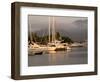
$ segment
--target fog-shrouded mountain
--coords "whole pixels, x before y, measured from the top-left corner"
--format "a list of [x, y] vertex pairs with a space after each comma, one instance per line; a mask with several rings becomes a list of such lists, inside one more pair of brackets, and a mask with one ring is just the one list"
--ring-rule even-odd
[[[73, 17], [71, 18], [72, 17], [69, 18], [67, 19], [67, 16], [65, 20], [65, 17], [64, 19], [62, 18], [59, 17], [57, 21], [56, 22], [55, 27], [55, 31], [60, 33], [61, 36], [66, 36], [70, 37], [73, 41], [83, 41], [87, 40], [87, 35], [88, 29], [87, 31], [88, 23], [88, 22], [87, 18], [80, 17], [79, 19], [78, 17], [74, 18]], [[30, 22], [34, 22], [32, 24], [31, 30], [32, 32], [37, 33], [38, 36], [41, 36], [48, 35], [48, 24], [46, 20], [45, 22], [46, 18], [44, 18], [43, 22], [42, 20], [38, 21], [36, 18], [35, 23], [31, 18], [32, 21]], [[69, 22], [68, 19], [71, 19], [70, 20], [71, 22]], [[72, 18], [74, 20], [72, 21], [71, 20]], [[62, 19], [62, 21], [60, 20]]]

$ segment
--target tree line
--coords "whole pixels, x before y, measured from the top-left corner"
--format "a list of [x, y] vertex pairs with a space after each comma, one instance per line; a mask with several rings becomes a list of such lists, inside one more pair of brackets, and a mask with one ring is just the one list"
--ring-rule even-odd
[[[31, 41], [40, 43], [41, 44], [47, 44], [49, 42], [49, 38], [48, 40], [49, 36], [48, 35], [40, 36], [36, 33], [31, 32], [33, 33], [29, 34], [28, 35], [28, 41], [30, 41], [31, 43]], [[73, 40], [67, 36], [61, 36], [59, 32], [56, 32], [55, 34], [55, 38], [56, 40], [60, 40], [62, 44], [63, 43], [67, 43], [69, 44], [73, 43]], [[52, 35], [50, 35], [50, 38], [52, 38]], [[51, 40], [50, 39], [50, 41], [51, 41]]]

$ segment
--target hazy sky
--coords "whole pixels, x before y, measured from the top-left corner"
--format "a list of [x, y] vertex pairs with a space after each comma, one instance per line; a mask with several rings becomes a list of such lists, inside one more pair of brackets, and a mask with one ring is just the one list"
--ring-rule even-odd
[[[88, 21], [86, 17], [68, 17], [64, 16], [66, 17], [62, 16], [55, 16], [55, 26], [56, 32], [61, 32], [59, 33], [63, 36], [67, 36], [71, 38], [72, 40], [77, 41], [82, 41], [87, 40], [87, 26], [88, 22], [87, 24]], [[30, 27], [32, 32], [36, 32], [41, 35], [42, 34], [48, 34], [48, 30], [49, 20], [49, 16], [41, 16], [29, 15], [28, 18], [29, 28], [30, 30]]]

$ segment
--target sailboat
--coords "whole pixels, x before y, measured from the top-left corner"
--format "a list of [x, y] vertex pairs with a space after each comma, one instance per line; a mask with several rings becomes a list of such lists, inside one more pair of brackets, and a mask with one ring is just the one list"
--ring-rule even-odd
[[28, 54], [31, 55], [39, 55], [43, 53], [43, 48], [39, 47], [41, 46], [39, 45], [34, 42], [33, 41], [31, 31], [31, 24], [29, 25], [29, 29], [30, 33], [29, 31], [30, 35], [30, 42], [28, 44]]
[[[52, 24], [51, 21], [51, 17], [49, 17], [49, 37], [48, 50], [54, 50], [57, 51], [64, 50], [68, 49], [66, 50], [71, 49], [68, 45], [67, 43], [61, 43], [61, 41], [57, 40], [56, 41], [55, 34], [55, 19], [56, 18], [52, 17]], [[52, 25], [52, 41], [50, 36], [51, 32], [51, 23]]]
[[[49, 17], [49, 21], [48, 21], [48, 24], [49, 26], [48, 27], [50, 28], [48, 29], [49, 37], [48, 37], [49, 42], [48, 43], [47, 45], [42, 46], [37, 44], [37, 43], [32, 41], [32, 34], [31, 34], [31, 24], [29, 25], [29, 30], [30, 30], [30, 44], [28, 45], [28, 52], [29, 52], [29, 54], [38, 54], [38, 53], [40, 54], [40, 53], [43, 53], [44, 51], [58, 51], [58, 50], [66, 50], [66, 49], [72, 49], [68, 45], [66, 45], [67, 43], [61, 43], [61, 41], [58, 40], [56, 40], [56, 38], [55, 38], [55, 18], [54, 17]], [[51, 20], [51, 19], [53, 19]], [[52, 33], [52, 34], [51, 34]], [[52, 35], [52, 36], [51, 36]], [[51, 36], [51, 37], [50, 36]]]
[[[51, 21], [51, 17], [49, 17], [49, 30], [48, 28], [49, 34], [49, 41], [47, 45], [47, 47], [48, 51], [52, 51], [56, 50], [56, 46], [54, 42], [55, 38], [55, 33], [54, 29], [55, 31], [54, 26], [54, 17], [52, 17], [52, 24]], [[50, 38], [51, 32], [51, 23], [52, 25], [52, 36]], [[52, 39], [51, 40], [51, 38], [52, 38]]]

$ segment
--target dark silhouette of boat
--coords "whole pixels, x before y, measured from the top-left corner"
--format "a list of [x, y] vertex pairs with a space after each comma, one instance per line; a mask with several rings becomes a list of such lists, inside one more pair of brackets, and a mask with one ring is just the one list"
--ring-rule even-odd
[[34, 53], [34, 55], [42, 55], [44, 53], [41, 51], [39, 52]]

